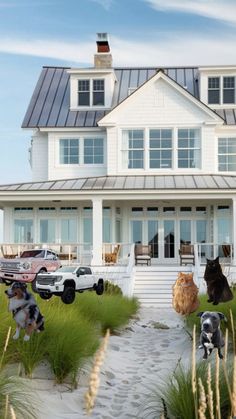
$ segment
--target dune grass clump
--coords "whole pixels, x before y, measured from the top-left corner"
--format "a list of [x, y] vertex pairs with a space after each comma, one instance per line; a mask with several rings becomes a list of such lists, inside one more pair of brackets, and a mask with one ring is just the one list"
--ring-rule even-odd
[[80, 298], [80, 303], [78, 306], [78, 310], [87, 318], [93, 323], [97, 324], [101, 328], [103, 335], [108, 328], [112, 334], [120, 327], [124, 326], [129, 320], [137, 311], [139, 307], [137, 299], [133, 298], [132, 299], [124, 297], [120, 295], [109, 295], [103, 294], [102, 296], [98, 296], [94, 293], [86, 292]]

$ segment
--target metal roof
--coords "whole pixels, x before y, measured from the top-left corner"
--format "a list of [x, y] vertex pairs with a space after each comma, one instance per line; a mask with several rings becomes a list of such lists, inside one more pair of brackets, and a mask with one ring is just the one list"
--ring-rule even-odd
[[[66, 72], [71, 67], [43, 67], [42, 71], [33, 94], [22, 125], [23, 128], [55, 128], [66, 127], [70, 128], [81, 127], [97, 127], [97, 121], [110, 111], [101, 110], [75, 111], [70, 110], [69, 74]], [[162, 69], [166, 75], [167, 75], [183, 87], [190, 93], [199, 99], [199, 94], [197, 74], [198, 67], [168, 68], [160, 68], [118, 68], [114, 69], [118, 81], [115, 86], [112, 102], [112, 109], [127, 97], [129, 88], [136, 88], [140, 86], [152, 77], [158, 70]], [[228, 116], [229, 121], [233, 120], [232, 116]]]
[[0, 185], [0, 193], [24, 191], [31, 192], [38, 192], [49, 191], [54, 192], [59, 191], [63, 193], [63, 191], [92, 191], [109, 190], [113, 191], [138, 190], [191, 190], [193, 189], [197, 191], [202, 190], [222, 190], [226, 191], [236, 189], [236, 176], [224, 175], [211, 175], [208, 174], [204, 175], [157, 175], [135, 176], [114, 176], [94, 177], [47, 181], [43, 182], [31, 182], [6, 185]]
[[[23, 128], [59, 128], [66, 127], [70, 128], [83, 127], [96, 127], [98, 122], [108, 111], [101, 110], [75, 111], [70, 111], [69, 75], [66, 71], [72, 67], [43, 67], [42, 71], [34, 91], [24, 119], [22, 125]], [[199, 92], [198, 79], [197, 75], [198, 71], [198, 67], [168, 68], [160, 68], [118, 68], [114, 69], [116, 75], [117, 81], [115, 85], [112, 102], [112, 109], [116, 106], [128, 96], [129, 88], [137, 88], [147, 81], [160, 69], [167, 75], [199, 100]], [[236, 113], [235, 109], [222, 109], [214, 111], [225, 120], [226, 124], [232, 125], [236, 125]]]

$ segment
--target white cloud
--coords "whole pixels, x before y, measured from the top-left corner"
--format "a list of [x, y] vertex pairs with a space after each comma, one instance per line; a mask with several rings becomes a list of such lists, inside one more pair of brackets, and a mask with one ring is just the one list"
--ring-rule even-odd
[[145, 2], [150, 4], [152, 8], [153, 8], [159, 11], [173, 11], [185, 13], [190, 13], [226, 22], [232, 23], [236, 24], [236, 2], [231, 0], [164, 0], [144, 0]]
[[114, 2], [114, 0], [89, 0], [91, 1], [99, 4], [100, 5], [107, 11], [109, 10]]
[[[111, 50], [115, 66], [168, 66], [230, 64], [236, 64], [235, 55], [235, 51], [236, 35], [229, 35], [224, 37], [208, 37], [190, 33], [172, 33], [168, 37], [159, 33], [153, 34], [146, 38], [151, 40], [145, 42], [138, 39], [130, 40], [114, 37], [111, 38]], [[95, 41], [83, 42], [65, 42], [46, 40], [22, 40], [10, 38], [6, 39], [0, 38], [0, 52], [26, 55], [57, 59], [71, 63], [78, 63], [78, 65], [93, 65], [93, 56], [96, 51]], [[44, 63], [47, 64], [46, 58]]]

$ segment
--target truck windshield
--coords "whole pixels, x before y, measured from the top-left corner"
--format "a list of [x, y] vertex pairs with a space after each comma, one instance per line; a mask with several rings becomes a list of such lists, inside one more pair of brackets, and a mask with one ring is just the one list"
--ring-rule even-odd
[[24, 258], [31, 258], [29, 257], [38, 258], [43, 258], [45, 253], [45, 251], [43, 250], [30, 250], [22, 252], [21, 257]]

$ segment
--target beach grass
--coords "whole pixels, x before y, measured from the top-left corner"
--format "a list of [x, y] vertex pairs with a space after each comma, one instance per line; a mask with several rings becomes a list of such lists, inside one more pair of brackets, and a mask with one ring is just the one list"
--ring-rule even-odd
[[118, 328], [126, 324], [129, 320], [138, 310], [138, 305], [137, 300], [123, 297], [116, 288], [114, 289], [115, 295], [112, 294], [112, 287], [109, 287], [109, 293], [99, 296], [94, 292], [87, 291], [81, 294], [77, 294], [74, 304], [69, 305], [65, 305], [59, 297], [54, 297], [47, 301], [43, 300], [37, 295], [35, 296], [41, 312], [45, 319], [45, 330], [40, 333], [34, 333], [28, 342], [23, 342], [24, 331], [21, 331], [21, 336], [16, 342], [12, 338], [16, 325], [7, 309], [7, 298], [4, 293], [5, 289], [4, 284], [0, 288], [0, 304], [2, 308], [0, 314], [1, 329], [0, 332], [0, 354], [4, 348], [7, 331], [11, 327], [11, 335], [9, 340], [8, 347], [2, 362], [4, 366], [10, 363], [18, 363], [23, 366], [25, 375], [31, 377], [36, 366], [44, 360], [48, 361], [57, 383], [61, 383], [69, 380], [74, 388], [77, 384], [77, 376], [79, 370], [89, 357], [93, 356], [99, 345], [99, 341], [104, 332], [108, 329], [114, 332]]

